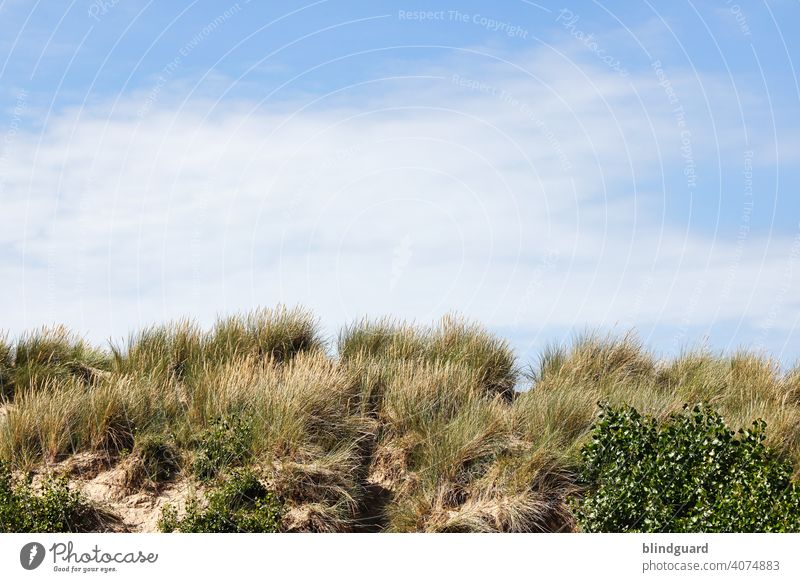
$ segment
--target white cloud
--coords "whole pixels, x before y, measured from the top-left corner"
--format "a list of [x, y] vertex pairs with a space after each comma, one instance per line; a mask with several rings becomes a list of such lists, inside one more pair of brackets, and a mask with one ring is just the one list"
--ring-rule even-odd
[[[625, 77], [542, 50], [529, 56], [523, 70], [489, 60], [452, 60], [427, 70], [431, 77], [381, 82], [344, 91], [334, 101], [279, 103], [156, 102], [141, 120], [136, 114], [146, 96], [131, 96], [116, 103], [53, 115], [41, 134], [18, 134], [7, 154], [3, 180], [0, 299], [7, 307], [3, 325], [15, 333], [45, 322], [63, 321], [95, 338], [118, 336], [147, 323], [190, 314], [207, 323], [218, 313], [283, 302], [305, 304], [317, 311], [329, 328], [364, 314], [391, 314], [425, 321], [454, 309], [492, 325], [525, 333], [548, 328], [621, 325], [709, 326], [721, 321], [792, 328], [791, 318], [772, 315], [793, 309], [792, 239], [749, 234], [741, 241], [693, 233], [663, 215], [661, 206], [685, 168], [673, 107], [651, 71]], [[722, 98], [722, 81], [672, 71], [671, 80], [688, 118], [693, 152], [706, 186], [694, 196], [717, 198], [716, 158], [742, 157], [736, 104]], [[754, 143], [769, 144], [769, 127], [749, 127]], [[715, 96], [712, 121], [700, 85]]]

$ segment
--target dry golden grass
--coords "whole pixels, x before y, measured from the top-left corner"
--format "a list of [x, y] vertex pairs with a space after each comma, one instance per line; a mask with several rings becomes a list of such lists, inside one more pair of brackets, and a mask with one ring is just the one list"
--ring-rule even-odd
[[508, 344], [480, 328], [452, 316], [426, 328], [386, 320], [359, 322], [340, 333], [337, 356], [328, 355], [313, 317], [303, 310], [281, 308], [221, 319], [206, 332], [189, 321], [151, 328], [107, 352], [92, 347], [61, 329], [38, 332], [13, 343], [0, 340], [0, 382], [3, 386], [4, 412], [0, 419], [0, 457], [25, 470], [87, 451], [104, 454], [111, 465], [127, 458], [133, 485], [146, 482], [141, 455], [143, 438], [166, 439], [176, 447], [184, 475], [189, 473], [203, 434], [219, 419], [244, 418], [249, 426], [246, 458], [287, 505], [283, 527], [288, 531], [351, 531], [366, 528], [393, 531], [461, 531], [506, 532], [569, 531], [576, 526], [567, 501], [575, 492], [579, 454], [602, 402], [630, 405], [661, 418], [689, 403], [709, 401], [735, 429], [762, 417], [768, 424], [769, 444], [800, 464], [800, 370], [783, 373], [774, 361], [748, 352], [724, 356], [692, 351], [670, 361], [657, 361], [631, 334], [620, 338], [592, 335], [577, 339], [571, 346], [546, 349], [522, 392], [513, 391], [519, 380], [518, 365]]

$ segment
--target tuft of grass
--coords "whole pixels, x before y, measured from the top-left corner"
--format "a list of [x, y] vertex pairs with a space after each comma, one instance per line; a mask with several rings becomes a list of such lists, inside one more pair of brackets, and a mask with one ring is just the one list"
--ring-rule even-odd
[[324, 347], [315, 319], [306, 310], [279, 307], [275, 309], [259, 309], [246, 314], [219, 318], [211, 330], [206, 333], [192, 320], [181, 320], [165, 325], [150, 327], [130, 337], [125, 345], [112, 345], [115, 370], [121, 373], [146, 374], [156, 381], [174, 380], [191, 383], [197, 380], [205, 369], [244, 359], [250, 359], [277, 364], [287, 362], [302, 352], [321, 351]]
[[282, 306], [275, 309], [259, 309], [242, 316], [231, 316], [218, 319], [204, 345], [204, 353], [208, 361], [219, 363], [249, 357], [261, 360], [279, 363], [287, 362], [299, 354], [305, 352], [319, 352], [325, 348], [319, 332], [317, 321], [309, 312], [300, 308], [287, 308]]
[[400, 323], [388, 318], [376, 320], [364, 319], [342, 329], [338, 339], [338, 354], [341, 359], [346, 361], [360, 355], [373, 358], [386, 357], [397, 359], [417, 358], [425, 353], [427, 341], [424, 332], [408, 324]]
[[146, 375], [154, 381], [185, 380], [202, 365], [204, 334], [195, 323], [189, 320], [181, 320], [169, 324], [150, 327], [130, 336], [126, 346], [112, 345], [112, 350], [115, 371], [124, 374]]
[[398, 435], [416, 433], [421, 436], [428, 432], [432, 424], [447, 422], [461, 410], [482, 399], [485, 395], [482, 390], [478, 373], [470, 368], [449, 363], [418, 364], [414, 363], [402, 363], [394, 367], [393, 376], [386, 387], [380, 412], [379, 419], [385, 427], [384, 433]]
[[17, 468], [29, 468], [42, 461], [51, 462], [81, 451], [100, 451], [113, 458], [124, 450], [131, 451], [134, 446], [134, 437], [137, 432], [158, 432], [166, 427], [180, 429], [185, 409], [182, 390], [175, 384], [160, 385], [149, 381], [148, 377], [112, 374], [102, 378], [89, 389], [80, 381], [74, 378], [54, 380], [49, 383], [46, 390], [27, 393], [16, 399], [0, 429], [0, 458], [12, 461]]
[[540, 434], [533, 435], [521, 430], [514, 407], [501, 394], [486, 392], [480, 372], [466, 362], [419, 365], [407, 362], [397, 368], [385, 391], [380, 419], [383, 427], [369, 480], [393, 492], [385, 510], [388, 531], [546, 531], [572, 529], [573, 521], [566, 500], [570, 487], [570, 475], [552, 442], [543, 443]]
[[107, 353], [91, 346], [85, 341], [62, 326], [43, 328], [35, 332], [24, 335], [18, 340], [14, 349], [13, 367], [10, 366], [10, 356], [7, 345], [3, 349], [7, 379], [3, 383], [6, 397], [11, 398], [24, 393], [40, 390], [59, 380], [73, 378], [81, 381], [86, 385], [91, 385], [106, 373], [110, 365], [110, 358]]
[[588, 334], [578, 337], [569, 349], [558, 346], [550, 346], [542, 355], [538, 369], [534, 374], [534, 381], [538, 383], [568, 378], [572, 381], [592, 382], [598, 384], [620, 382], [637, 382], [651, 378], [655, 372], [656, 364], [651, 355], [645, 351], [637, 337], [632, 332], [618, 338], [610, 335], [604, 337], [596, 334]]
[[507, 342], [494, 336], [477, 324], [471, 324], [457, 316], [448, 316], [441, 319], [437, 325], [425, 328], [396, 323], [387, 319], [375, 321], [363, 320], [344, 329], [338, 338], [338, 356], [345, 362], [371, 360], [389, 366], [396, 362], [431, 363], [448, 363], [467, 367], [475, 372], [484, 391], [510, 398], [513, 394], [518, 377], [514, 354]]
[[592, 387], [579, 385], [570, 390], [564, 389], [560, 386], [551, 387], [544, 385], [537, 385], [516, 397], [512, 405], [511, 415], [515, 430], [519, 437], [529, 442], [548, 442], [555, 449], [567, 451], [587, 433], [595, 417], [599, 395]]
[[13, 349], [6, 336], [0, 334], [0, 403], [10, 400], [13, 395]]
[[515, 356], [507, 341], [491, 334], [479, 325], [468, 323], [462, 318], [450, 316], [442, 319], [439, 326], [433, 329], [429, 341], [428, 360], [450, 362], [464, 365], [478, 374], [480, 384], [485, 391], [491, 394], [500, 394], [507, 398], [512, 397], [518, 376]]

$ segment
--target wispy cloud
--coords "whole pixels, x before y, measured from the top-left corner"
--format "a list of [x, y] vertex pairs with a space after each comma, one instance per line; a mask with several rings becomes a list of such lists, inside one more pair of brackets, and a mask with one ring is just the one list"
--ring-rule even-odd
[[[332, 327], [363, 314], [392, 314], [424, 321], [453, 310], [520, 333], [572, 327], [664, 324], [680, 332], [681, 326], [734, 321], [749, 329], [794, 327], [796, 251], [792, 233], [747, 233], [730, 236], [688, 229], [664, 211], [674, 197], [719, 196], [717, 159], [743, 160], [745, 146], [758, 152], [756, 166], [776, 150], [767, 125], [748, 126], [750, 142], [745, 145], [737, 103], [713, 98], [724, 93], [724, 81], [673, 68], [667, 74], [689, 124], [683, 127], [654, 69], [622, 75], [593, 61], [568, 60], [545, 47], [512, 64], [487, 55], [448, 59], [402, 78], [377, 79], [327, 95], [278, 102], [171, 100], [167, 88], [142, 111], [149, 91], [53, 116], [41, 133], [17, 132], [8, 152], [4, 171], [0, 301], [11, 306], [2, 325], [16, 332], [46, 322], [63, 321], [98, 338], [116, 336], [153, 321], [190, 314], [208, 322], [217, 313], [281, 301], [309, 305]], [[692, 193], [687, 172], [686, 140], [706, 188]]]

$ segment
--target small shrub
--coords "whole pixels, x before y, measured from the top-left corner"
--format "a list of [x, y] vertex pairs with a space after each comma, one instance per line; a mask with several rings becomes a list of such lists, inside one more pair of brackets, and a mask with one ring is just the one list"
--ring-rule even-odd
[[34, 488], [30, 480], [15, 484], [8, 464], [0, 460], [0, 532], [9, 533], [56, 533], [90, 531], [94, 522], [92, 510], [77, 491], [69, 490], [65, 477], [57, 478], [49, 477], [43, 481], [40, 487]]
[[137, 438], [133, 454], [140, 458], [145, 469], [148, 479], [157, 482], [167, 481], [175, 475], [180, 469], [180, 461], [178, 452], [173, 442], [166, 435], [145, 435]]
[[238, 470], [233, 473], [224, 484], [209, 493], [207, 497], [207, 505], [203, 507], [196, 498], [189, 499], [184, 517], [179, 518], [176, 511], [170, 506], [166, 507], [159, 522], [159, 529], [163, 532], [198, 533], [270, 533], [278, 531], [282, 514], [282, 505], [272, 492], [268, 491], [251, 470]]
[[583, 531], [626, 532], [737, 532], [800, 531], [800, 490], [791, 481], [792, 467], [764, 446], [766, 423], [757, 420], [749, 429], [735, 433], [728, 429], [722, 417], [707, 406], [699, 405], [690, 409], [687, 404], [682, 412], [673, 414], [661, 423], [632, 409], [615, 409], [606, 407], [594, 429], [592, 439], [583, 449], [583, 480], [589, 487], [588, 493], [576, 509]]
[[200, 480], [207, 480], [213, 478], [224, 468], [237, 466], [245, 463], [251, 455], [252, 425], [250, 421], [246, 421], [237, 415], [233, 415], [228, 419], [223, 418], [219, 419], [201, 436], [196, 457], [193, 466], [195, 474]]
[[131, 489], [143, 484], [157, 484], [168, 481], [174, 477], [180, 470], [180, 457], [177, 449], [172, 439], [162, 434], [145, 434], [135, 436], [135, 445], [132, 453], [125, 461], [125, 485]]

